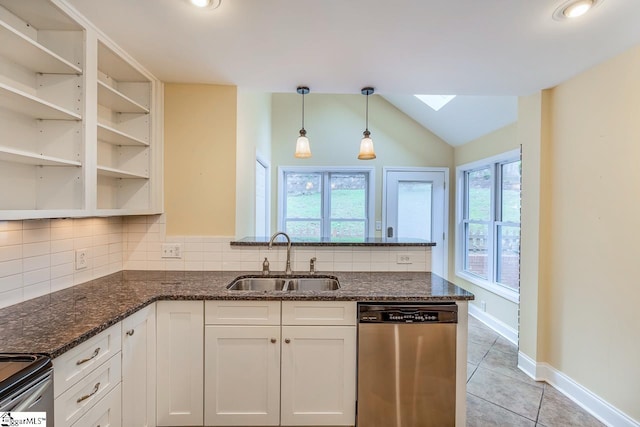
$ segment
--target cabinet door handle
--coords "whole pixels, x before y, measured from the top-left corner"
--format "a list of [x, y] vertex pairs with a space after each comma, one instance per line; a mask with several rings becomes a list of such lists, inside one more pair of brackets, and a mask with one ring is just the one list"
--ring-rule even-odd
[[126, 335], [131, 336], [133, 336], [135, 332], [135, 330], [133, 329], [126, 331]]
[[285, 341], [285, 343], [289, 344], [291, 341], [289, 338], [286, 338]]
[[91, 397], [97, 393], [100, 387], [100, 382], [99, 382], [95, 384], [94, 389], [91, 393], [85, 395], [77, 399], [77, 403], [80, 403], [85, 400]]
[[271, 338], [270, 342], [275, 344], [277, 341], [277, 339], [275, 338]]
[[76, 365], [80, 365], [85, 363], [97, 357], [100, 351], [100, 347], [99, 347], [95, 349], [93, 354], [89, 357], [84, 359], [78, 360], [76, 363]]

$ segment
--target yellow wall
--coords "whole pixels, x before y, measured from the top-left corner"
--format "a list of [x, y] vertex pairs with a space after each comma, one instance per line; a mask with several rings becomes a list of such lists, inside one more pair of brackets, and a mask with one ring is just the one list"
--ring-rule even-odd
[[165, 191], [165, 210], [167, 217], [167, 235], [209, 235], [232, 236], [235, 232], [236, 122], [236, 87], [230, 86], [167, 83], [165, 87], [164, 149]]
[[552, 92], [548, 104], [550, 144], [548, 157], [540, 172], [550, 174], [550, 184], [544, 186], [541, 196], [542, 210], [548, 204], [548, 251], [548, 261], [542, 263], [538, 316], [547, 320], [540, 323], [538, 361], [550, 364], [635, 419], [640, 422], [640, 331], [638, 271], [638, 255], [640, 204], [640, 47], [636, 47], [558, 86]]
[[[454, 153], [455, 167], [510, 151], [519, 148], [519, 144], [517, 136], [517, 125], [514, 123], [461, 146], [455, 147]], [[518, 326], [518, 304], [512, 302], [455, 275], [455, 244], [451, 243], [450, 247], [449, 280], [473, 293], [476, 298], [471, 303], [479, 306], [483, 300], [486, 304], [487, 313], [517, 331]], [[456, 181], [454, 178], [451, 185], [452, 191], [450, 197], [455, 198], [456, 190]], [[455, 211], [450, 220], [455, 223]]]
[[359, 145], [365, 126], [365, 97], [361, 95], [331, 95], [311, 93], [305, 97], [305, 128], [311, 144], [312, 157], [308, 159], [295, 159], [293, 155], [295, 148], [295, 143], [301, 124], [301, 96], [296, 94], [274, 94], [272, 106], [272, 229], [276, 230], [277, 172], [277, 166], [375, 166], [376, 190], [376, 220], [381, 220], [382, 192], [382, 166], [453, 167], [453, 148], [438, 137], [414, 121], [378, 95], [369, 96], [369, 129], [373, 140], [377, 158], [371, 161], [357, 160]]

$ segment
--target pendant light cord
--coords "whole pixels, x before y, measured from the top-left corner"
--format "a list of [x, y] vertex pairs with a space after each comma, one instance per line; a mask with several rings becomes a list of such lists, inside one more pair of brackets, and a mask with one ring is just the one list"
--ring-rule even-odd
[[305, 106], [304, 97], [305, 95], [303, 91], [302, 96], [302, 128], [304, 131], [304, 118], [305, 116], [304, 111]]
[[368, 131], [368, 102], [369, 94], [367, 94], [366, 97], [366, 131]]

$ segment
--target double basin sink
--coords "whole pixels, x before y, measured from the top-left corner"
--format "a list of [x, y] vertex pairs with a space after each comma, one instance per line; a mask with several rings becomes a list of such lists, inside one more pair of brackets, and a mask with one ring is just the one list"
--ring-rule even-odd
[[247, 276], [236, 279], [226, 288], [233, 291], [260, 291], [264, 292], [273, 291], [334, 291], [341, 288], [337, 278], [325, 276], [321, 277], [258, 277]]

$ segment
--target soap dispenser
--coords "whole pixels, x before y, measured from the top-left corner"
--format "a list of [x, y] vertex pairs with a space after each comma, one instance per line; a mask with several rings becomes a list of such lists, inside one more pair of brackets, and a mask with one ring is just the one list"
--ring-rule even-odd
[[268, 275], [270, 271], [269, 261], [268, 261], [267, 257], [265, 257], [262, 266], [262, 274], [264, 275]]

